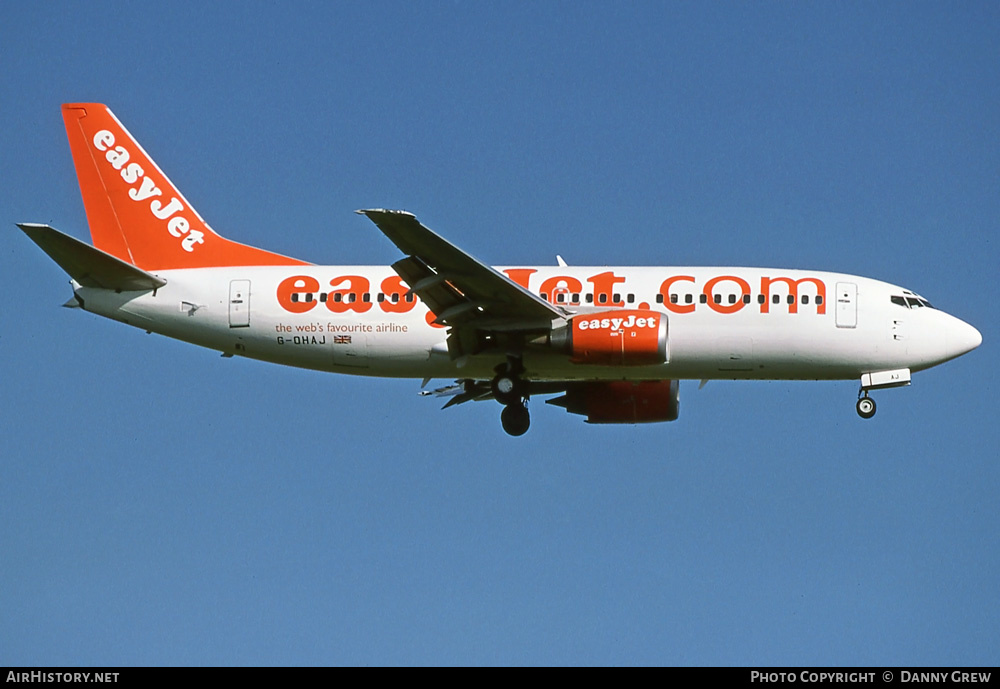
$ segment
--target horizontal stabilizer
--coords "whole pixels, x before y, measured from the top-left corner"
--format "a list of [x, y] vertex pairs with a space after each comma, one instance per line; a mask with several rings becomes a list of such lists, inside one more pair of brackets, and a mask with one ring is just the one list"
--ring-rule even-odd
[[19, 223], [18, 227], [61, 267], [78, 283], [83, 286], [126, 291], [137, 291], [154, 290], [166, 284], [166, 280], [153, 275], [119, 259], [88, 244], [46, 225], [25, 223]]

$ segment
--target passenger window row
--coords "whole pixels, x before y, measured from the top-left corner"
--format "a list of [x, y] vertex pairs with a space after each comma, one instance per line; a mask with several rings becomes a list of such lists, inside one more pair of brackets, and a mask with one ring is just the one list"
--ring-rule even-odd
[[[724, 299], [730, 304], [735, 304], [740, 299], [739, 295], [733, 294], [724, 295], [716, 293], [712, 297], [715, 304], [722, 304]], [[675, 304], [681, 303], [681, 295], [673, 293], [669, 295], [670, 303]], [[694, 296], [689, 293], [683, 296], [683, 304], [694, 304]], [[781, 295], [775, 294], [770, 297], [773, 304], [779, 304], [783, 301]], [[801, 295], [800, 302], [805, 305], [810, 304], [811, 299], [809, 295]], [[698, 295], [699, 303], [704, 304], [708, 303], [708, 297], [703, 293]], [[744, 304], [750, 304], [752, 300], [750, 294], [744, 294], [741, 299]], [[790, 294], [785, 297], [786, 304], [795, 304], [795, 296]], [[758, 304], [764, 304], [766, 300], [765, 294], [758, 294], [756, 300]], [[817, 305], [823, 304], [823, 298], [820, 294], [811, 301]], [[665, 299], [662, 294], [657, 294], [656, 303], [663, 304]]]
[[[541, 293], [540, 295], [543, 300], [551, 302], [554, 297], [554, 303], [561, 304], [581, 304], [581, 298], [588, 304], [595, 303], [595, 299], [594, 294], [590, 293], [583, 295], [580, 293], [556, 292], [551, 295], [548, 293]], [[622, 296], [619, 292], [609, 295], [606, 293], [602, 293], [597, 296], [596, 303], [603, 304], [609, 303], [610, 296], [610, 303], [622, 303]], [[635, 302], [635, 295], [631, 293], [625, 295], [625, 302], [631, 304]]]
[[[314, 301], [325, 302], [331, 299], [329, 293], [321, 293], [317, 296], [312, 293], [292, 293], [291, 298], [291, 302], [302, 302], [309, 303]], [[394, 303], [398, 303], [401, 299], [411, 304], [415, 299], [415, 295], [412, 293], [405, 294], [405, 298], [399, 293], [392, 293], [390, 296], [379, 292], [376, 296], [378, 304], [387, 301]], [[345, 296], [341, 291], [333, 294], [332, 301], [337, 302], [356, 303], [358, 295], [355, 293], [349, 293]], [[361, 296], [361, 301], [367, 303], [371, 302], [371, 293], [363, 293]]]
[[[591, 293], [586, 294], [558, 292], [553, 295], [542, 293], [541, 298], [550, 302], [550, 296], [554, 296], [556, 304], [581, 304], [581, 296], [586, 304], [595, 303], [595, 295]], [[290, 301], [310, 303], [316, 301], [326, 303], [330, 298], [330, 293], [292, 293]], [[397, 303], [402, 299], [410, 304], [417, 298], [413, 293], [402, 295], [398, 293], [386, 294], [381, 292], [376, 294], [377, 303], [387, 302]], [[906, 307], [931, 306], [926, 300], [892, 296], [892, 303]], [[619, 292], [612, 294], [602, 293], [597, 295], [596, 304], [616, 303], [622, 303], [622, 296]], [[356, 303], [358, 294], [337, 292], [332, 294], [332, 301], [337, 302]], [[714, 303], [721, 304], [725, 301], [729, 304], [735, 304], [740, 297], [735, 294], [722, 295], [717, 293], [712, 296]], [[669, 295], [671, 304], [682, 304], [682, 296], [675, 293]], [[683, 295], [683, 304], [694, 304], [694, 295], [688, 293]], [[635, 294], [629, 293], [625, 295], [625, 303], [631, 304], [635, 303]], [[362, 293], [361, 301], [367, 303], [372, 301], [372, 293]], [[810, 303], [810, 295], [802, 295], [799, 301], [806, 306]], [[709, 298], [703, 293], [698, 295], [698, 302], [705, 305]], [[771, 303], [780, 304], [782, 300], [781, 295], [773, 294]], [[751, 295], [742, 295], [742, 303], [751, 304]], [[787, 295], [784, 300], [789, 304], [795, 303], [794, 295]], [[664, 303], [664, 296], [657, 293], [655, 301], [659, 304]], [[813, 303], [820, 306], [823, 302], [822, 296], [816, 296]], [[765, 295], [759, 294], [756, 302], [762, 305], [765, 301]]]

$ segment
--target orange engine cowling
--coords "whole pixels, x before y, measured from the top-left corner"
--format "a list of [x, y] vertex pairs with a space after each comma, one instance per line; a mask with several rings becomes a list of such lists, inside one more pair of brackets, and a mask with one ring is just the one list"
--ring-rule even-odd
[[588, 423], [640, 423], [675, 421], [679, 414], [679, 386], [677, 380], [635, 382], [619, 381], [581, 383], [569, 388], [563, 396], [548, 401], [548, 403], [563, 407], [570, 413], [586, 415]]
[[582, 364], [625, 366], [662, 364], [668, 361], [667, 342], [667, 316], [655, 311], [615, 309], [617, 310], [575, 315], [566, 327], [552, 333], [551, 341], [553, 346], [569, 353], [574, 363]]

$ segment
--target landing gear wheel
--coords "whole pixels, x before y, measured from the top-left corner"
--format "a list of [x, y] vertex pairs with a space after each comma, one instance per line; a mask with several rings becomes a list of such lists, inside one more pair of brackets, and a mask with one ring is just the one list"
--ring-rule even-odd
[[872, 418], [876, 412], [876, 405], [874, 400], [866, 395], [863, 397], [859, 398], [856, 407], [857, 412], [862, 418], [867, 419]]
[[530, 425], [530, 416], [527, 407], [520, 403], [508, 405], [504, 408], [501, 414], [501, 420], [504, 431], [511, 436], [520, 436], [527, 432]]
[[504, 373], [496, 376], [491, 383], [491, 388], [494, 398], [500, 403], [508, 406], [520, 404], [524, 396], [524, 385], [520, 378], [509, 374]]

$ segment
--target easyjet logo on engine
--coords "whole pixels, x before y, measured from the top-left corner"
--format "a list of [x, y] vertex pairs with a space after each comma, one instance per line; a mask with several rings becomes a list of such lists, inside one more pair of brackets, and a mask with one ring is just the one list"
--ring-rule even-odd
[[568, 351], [573, 362], [580, 364], [625, 366], [636, 365], [653, 365], [665, 363], [667, 359], [667, 330], [666, 315], [646, 310], [628, 310], [575, 316], [571, 319], [572, 329], [563, 328], [552, 333], [551, 342], [557, 350]]
[[184, 251], [193, 252], [196, 245], [204, 243], [204, 233], [190, 227], [190, 222], [182, 213], [186, 210], [179, 198], [171, 197], [170, 202], [165, 205], [157, 197], [162, 197], [162, 191], [139, 163], [129, 161], [132, 156], [126, 148], [117, 144], [114, 134], [108, 130], [100, 130], [93, 136], [93, 144], [96, 149], [105, 154], [105, 158], [127, 184], [132, 185], [128, 192], [129, 198], [136, 202], [143, 202], [149, 200], [148, 208], [155, 219], [166, 223], [166, 230], [172, 236], [181, 240], [180, 244]]
[[625, 318], [619, 318], [615, 317], [595, 319], [590, 319], [582, 318], [574, 319], [577, 329], [582, 330], [605, 330], [618, 331], [623, 329], [642, 328], [655, 328], [659, 326], [659, 321], [657, 317], [640, 317], [632, 314]]

